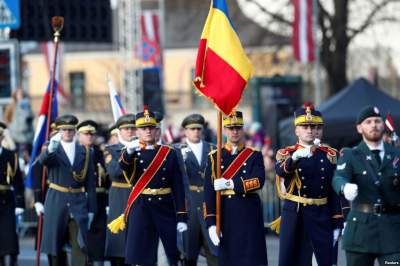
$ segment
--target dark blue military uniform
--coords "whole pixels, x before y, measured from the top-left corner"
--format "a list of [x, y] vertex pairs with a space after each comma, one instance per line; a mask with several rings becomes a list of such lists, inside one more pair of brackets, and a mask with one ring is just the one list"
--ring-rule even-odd
[[0, 240], [0, 257], [9, 254], [15, 256], [19, 253], [18, 237], [16, 231], [16, 226], [15, 207], [24, 208], [24, 189], [22, 177], [19, 167], [17, 154], [3, 147], [2, 146], [0, 154]]
[[[220, 266], [245, 266], [267, 265], [267, 252], [263, 221], [262, 204], [260, 199], [256, 191], [263, 187], [265, 180], [265, 173], [262, 155], [259, 151], [254, 150], [248, 159], [239, 169], [232, 179], [234, 183], [234, 190], [221, 190], [221, 231], [222, 235], [219, 246], [218, 261]], [[209, 155], [205, 174], [204, 193], [205, 206], [204, 204], [204, 212], [207, 228], [216, 224], [216, 193], [213, 186], [216, 170], [216, 150]], [[228, 144], [222, 149], [221, 160], [221, 165], [222, 171], [227, 168], [238, 155], [243, 151], [243, 147], [239, 147], [238, 154], [231, 154], [231, 149]]]
[[[43, 235], [41, 248], [42, 252], [56, 256], [62, 249], [65, 243], [65, 235], [67, 231], [69, 217], [75, 220], [79, 227], [78, 242], [81, 248], [87, 248], [88, 212], [95, 212], [96, 208], [96, 200], [93, 156], [92, 152], [79, 144], [75, 144], [75, 155], [74, 162], [72, 166], [62, 146], [58, 145], [57, 149], [53, 152], [49, 153], [47, 149], [42, 152], [39, 157], [39, 162], [48, 168], [48, 180], [50, 184], [46, 196], [44, 208], [45, 208], [43, 230]], [[87, 151], [89, 153], [86, 173], [81, 180], [76, 178], [75, 174], [82, 174], [84, 172]], [[60, 191], [65, 189], [69, 191]], [[79, 190], [86, 192], [77, 192]]]
[[331, 148], [323, 146], [316, 149], [311, 158], [300, 158], [296, 164], [290, 157], [298, 148], [304, 148], [300, 145], [295, 145], [278, 151], [276, 167], [275, 167], [277, 175], [285, 179], [285, 187], [289, 188], [293, 179], [297, 179], [298, 185], [294, 185], [294, 189], [290, 194], [298, 196], [306, 200], [318, 199], [317, 201], [325, 198], [327, 202], [320, 205], [311, 202], [308, 204], [301, 203], [290, 199], [284, 199], [280, 229], [280, 243], [279, 266], [306, 265], [310, 265], [312, 258], [312, 251], [314, 250], [317, 261], [319, 265], [332, 265], [334, 251], [333, 246], [333, 230], [342, 227], [342, 214], [340, 200], [331, 187], [331, 182], [336, 165], [336, 151]]
[[[213, 254], [205, 254], [209, 257], [217, 254], [217, 248], [214, 246], [209, 238], [202, 211], [202, 205], [204, 201], [204, 174], [207, 161], [207, 156], [210, 151], [214, 149], [213, 145], [202, 141], [202, 157], [200, 166], [193, 152], [186, 143], [176, 145], [178, 157], [181, 164], [181, 169], [184, 174], [185, 186], [185, 192], [187, 196], [188, 203], [188, 230], [183, 233], [184, 239], [184, 250], [185, 256], [188, 260], [197, 261], [200, 250], [203, 246], [208, 252]], [[208, 265], [212, 262], [208, 261]]]
[[[115, 144], [105, 147], [104, 156], [107, 174], [111, 182], [111, 186], [109, 192], [108, 202], [110, 207], [107, 219], [107, 223], [111, 222], [124, 212], [131, 189], [131, 185], [130, 184], [132, 177], [125, 175], [119, 165], [119, 160], [123, 146], [122, 144]], [[125, 258], [125, 232], [121, 232], [117, 234], [114, 234], [107, 230], [106, 235], [105, 257], [116, 257]]]
[[[130, 210], [127, 225], [126, 245], [125, 254], [127, 263], [137, 265], [154, 265], [158, 246], [158, 239], [160, 238], [165, 249], [166, 254], [171, 265], [176, 265], [178, 257], [177, 241], [176, 234], [177, 222], [186, 222], [187, 216], [185, 205], [184, 187], [182, 181], [182, 175], [175, 150], [169, 147], [170, 151], [157, 172], [146, 187], [145, 191], [140, 195]], [[134, 168], [134, 175], [133, 185], [138, 179], [153, 160], [160, 146], [156, 145], [153, 149], [143, 149], [139, 148], [132, 154], [128, 154], [125, 150], [122, 154], [120, 165], [123, 170], [131, 174]], [[161, 193], [161, 191], [171, 190], [169, 193]]]
[[88, 234], [88, 255], [90, 259], [96, 261], [100, 261], [104, 260], [105, 248], [106, 235], [107, 227], [107, 219], [106, 208], [108, 205], [108, 197], [107, 193], [110, 185], [109, 180], [106, 176], [105, 165], [102, 151], [99, 146], [93, 145], [94, 165], [94, 173], [96, 180], [96, 194], [97, 208], [90, 228]]

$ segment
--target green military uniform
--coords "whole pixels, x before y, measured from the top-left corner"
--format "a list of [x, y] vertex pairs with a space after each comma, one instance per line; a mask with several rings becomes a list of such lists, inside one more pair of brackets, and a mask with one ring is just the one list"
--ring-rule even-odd
[[400, 173], [400, 151], [388, 144], [383, 144], [383, 158], [378, 159], [363, 140], [359, 145], [352, 149], [346, 148], [341, 152], [334, 178], [332, 182], [335, 191], [339, 194], [343, 194], [343, 189], [346, 183], [352, 183], [358, 185], [358, 196], [352, 201], [351, 209], [347, 217], [347, 224], [345, 228], [343, 242], [343, 247], [346, 251], [347, 265], [374, 265], [374, 260], [377, 258], [381, 265], [385, 265], [389, 262], [400, 263], [400, 185], [398, 180]]

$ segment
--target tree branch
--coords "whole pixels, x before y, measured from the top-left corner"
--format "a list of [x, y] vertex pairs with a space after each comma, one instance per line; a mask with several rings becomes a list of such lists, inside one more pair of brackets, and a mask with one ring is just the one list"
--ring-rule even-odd
[[348, 38], [349, 38], [349, 41], [355, 37], [355, 36], [364, 31], [370, 26], [373, 25], [373, 21], [375, 17], [379, 12], [380, 11], [389, 4], [392, 3], [396, 2], [400, 2], [399, 0], [387, 0], [383, 1], [378, 4], [374, 3], [376, 5], [375, 6], [371, 8], [371, 12], [369, 13], [364, 21], [358, 29], [349, 29], [351, 33]]
[[281, 15], [270, 11], [266, 9], [266, 8], [256, 1], [252, 0], [247, 0], [248, 3], [252, 3], [256, 5], [261, 11], [269, 16], [275, 20], [286, 25], [287, 26], [291, 26], [293, 22], [285, 18]]

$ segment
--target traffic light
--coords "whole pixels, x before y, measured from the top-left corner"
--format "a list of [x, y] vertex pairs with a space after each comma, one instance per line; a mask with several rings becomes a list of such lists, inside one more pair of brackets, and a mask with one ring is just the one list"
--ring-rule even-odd
[[17, 59], [18, 55], [17, 51], [18, 51], [16, 42], [11, 41], [9, 42], [4, 42], [0, 43], [0, 104], [6, 103], [10, 101], [12, 92], [17, 86], [17, 76], [18, 66], [17, 68], [18, 61]]
[[50, 21], [52, 16], [64, 16], [64, 28], [62, 32], [61, 40], [67, 42], [112, 42], [112, 20], [110, 0], [39, 0], [35, 1], [29, 0], [21, 0], [21, 26], [19, 30], [11, 31], [11, 37], [19, 40], [28, 41], [47, 41], [52, 40], [53, 34]]

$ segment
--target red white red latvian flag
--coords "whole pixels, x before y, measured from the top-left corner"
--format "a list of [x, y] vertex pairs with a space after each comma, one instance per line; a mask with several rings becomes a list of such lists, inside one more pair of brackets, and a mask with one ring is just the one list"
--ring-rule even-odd
[[395, 127], [392, 117], [390, 113], [388, 113], [386, 117], [385, 122], [386, 127], [390, 132], [394, 132], [395, 131]]
[[313, 23], [313, 0], [293, 0], [294, 8], [294, 19], [293, 28], [292, 43], [294, 54], [295, 59], [303, 63], [307, 63], [311, 62], [315, 59], [314, 48]]

